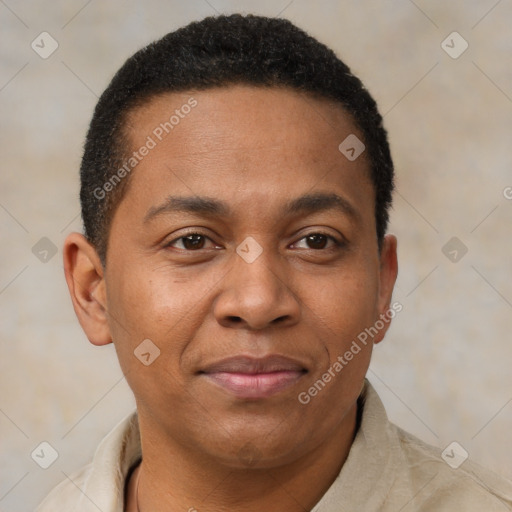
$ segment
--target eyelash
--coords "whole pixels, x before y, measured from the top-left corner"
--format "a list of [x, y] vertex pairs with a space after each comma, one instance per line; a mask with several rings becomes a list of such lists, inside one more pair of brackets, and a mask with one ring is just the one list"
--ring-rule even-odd
[[297, 242], [294, 242], [294, 244], [305, 239], [310, 236], [315, 235], [319, 235], [323, 236], [327, 238], [328, 242], [331, 241], [333, 245], [330, 247], [319, 249], [308, 248], [309, 250], [314, 251], [327, 251], [337, 249], [343, 247], [344, 243], [333, 236], [327, 233], [320, 231], [313, 231], [308, 233], [300, 238]]
[[[213, 242], [209, 236], [205, 234], [198, 231], [192, 231], [190, 232], [185, 234], [180, 236], [181, 237], [176, 238], [165, 245], [165, 248], [171, 247], [173, 244], [188, 237], [195, 235], [200, 236]], [[196, 252], [196, 251], [185, 249], [179, 249], [180, 251], [187, 252]]]
[[[331, 250], [342, 247], [346, 244], [327, 233], [320, 231], [313, 231], [306, 234], [299, 239], [295, 244], [305, 239], [310, 236], [315, 235], [319, 235], [324, 236], [330, 241], [334, 244], [334, 247], [318, 249], [308, 248], [309, 250], [317, 252]], [[203, 237], [213, 242], [209, 236], [199, 231], [192, 231], [174, 239], [165, 245], [165, 248], [170, 248], [174, 244], [179, 241], [191, 236], [195, 235]], [[179, 250], [185, 252], [199, 252], [202, 248], [197, 250], [183, 249], [180, 248]]]

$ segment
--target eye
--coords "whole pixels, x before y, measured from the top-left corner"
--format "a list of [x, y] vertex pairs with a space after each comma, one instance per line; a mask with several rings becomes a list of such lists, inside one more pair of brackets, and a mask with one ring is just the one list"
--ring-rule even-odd
[[[334, 246], [341, 246], [342, 244], [332, 236], [322, 233], [311, 233], [303, 237], [299, 241], [293, 245], [298, 247], [298, 244], [302, 244], [301, 248], [317, 250], [328, 249]], [[303, 245], [306, 244], [306, 246]]]
[[211, 242], [213, 246], [214, 245], [211, 239], [204, 235], [200, 233], [190, 233], [180, 237], [168, 243], [165, 247], [173, 247], [182, 250], [189, 251], [193, 251], [202, 249], [206, 248], [207, 241]]

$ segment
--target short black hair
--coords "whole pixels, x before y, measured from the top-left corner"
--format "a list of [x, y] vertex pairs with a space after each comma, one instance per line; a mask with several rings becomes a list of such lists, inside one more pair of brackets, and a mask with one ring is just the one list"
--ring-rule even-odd
[[394, 171], [386, 131], [376, 103], [362, 83], [336, 55], [333, 51], [287, 20], [250, 15], [233, 14], [209, 17], [189, 24], [148, 45], [129, 58], [118, 71], [98, 101], [87, 134], [80, 171], [81, 182], [80, 197], [85, 236], [96, 249], [105, 267], [110, 227], [113, 215], [126, 190], [129, 176], [109, 187], [105, 186], [121, 167], [129, 149], [129, 143], [124, 132], [127, 115], [137, 107], [161, 93], [214, 88], [237, 84], [271, 87], [286, 87], [340, 103], [353, 119], [363, 136], [370, 165], [370, 175], [375, 191], [375, 215], [377, 239], [380, 247], [387, 227], [392, 196]]

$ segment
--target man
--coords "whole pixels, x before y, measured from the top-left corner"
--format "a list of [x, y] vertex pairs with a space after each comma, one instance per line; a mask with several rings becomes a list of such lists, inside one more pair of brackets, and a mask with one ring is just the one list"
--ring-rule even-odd
[[401, 304], [391, 301], [397, 271], [396, 238], [386, 233], [393, 182], [393, 167], [382, 119], [371, 96], [333, 52], [285, 20], [235, 15], [204, 19], [170, 34], [134, 55], [124, 64], [100, 99], [90, 125], [81, 168], [81, 199], [85, 233], [68, 235], [64, 249], [65, 274], [76, 314], [89, 340], [96, 345], [114, 344], [124, 373], [137, 401], [137, 412], [118, 425], [100, 445], [91, 464], [55, 489], [38, 511], [266, 511], [503, 511], [512, 509], [512, 485], [466, 461], [455, 471], [440, 458], [438, 451], [389, 423], [377, 394], [365, 378], [374, 344], [380, 342]]

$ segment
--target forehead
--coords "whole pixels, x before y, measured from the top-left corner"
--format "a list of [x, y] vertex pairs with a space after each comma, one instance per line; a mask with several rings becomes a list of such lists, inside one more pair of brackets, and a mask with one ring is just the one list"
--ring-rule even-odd
[[253, 140], [247, 149], [256, 148], [256, 142], [271, 142], [290, 147], [301, 138], [301, 147], [306, 151], [318, 150], [318, 142], [329, 142], [336, 141], [345, 134], [357, 134], [359, 139], [363, 138], [353, 119], [340, 103], [286, 87], [261, 87], [239, 84], [197, 91], [162, 93], [151, 97], [141, 105], [129, 112], [125, 127], [134, 148], [147, 136], [151, 134], [159, 145], [166, 139], [180, 139], [180, 143], [187, 139], [187, 149], [191, 144], [197, 149], [209, 149], [218, 141], [226, 150], [228, 145], [222, 138], [224, 134], [228, 134], [235, 148], [238, 142]]
[[358, 188], [363, 187], [365, 196], [371, 195], [369, 204], [373, 204], [373, 188], [369, 180], [369, 165], [364, 151], [356, 161], [350, 161], [340, 152], [338, 145], [349, 136], [363, 137], [350, 116], [339, 103], [286, 88], [234, 85], [221, 88], [160, 94], [131, 112], [127, 119], [126, 127], [131, 153], [145, 146], [151, 146], [130, 177], [138, 194], [145, 197], [151, 189], [155, 201], [161, 198], [168, 184], [184, 193], [223, 197], [234, 203], [237, 197], [231, 193], [236, 190], [240, 198], [244, 192], [262, 196], [262, 200], [282, 196], [288, 202], [295, 190], [296, 196], [321, 185], [330, 189], [334, 184], [358, 196]]

